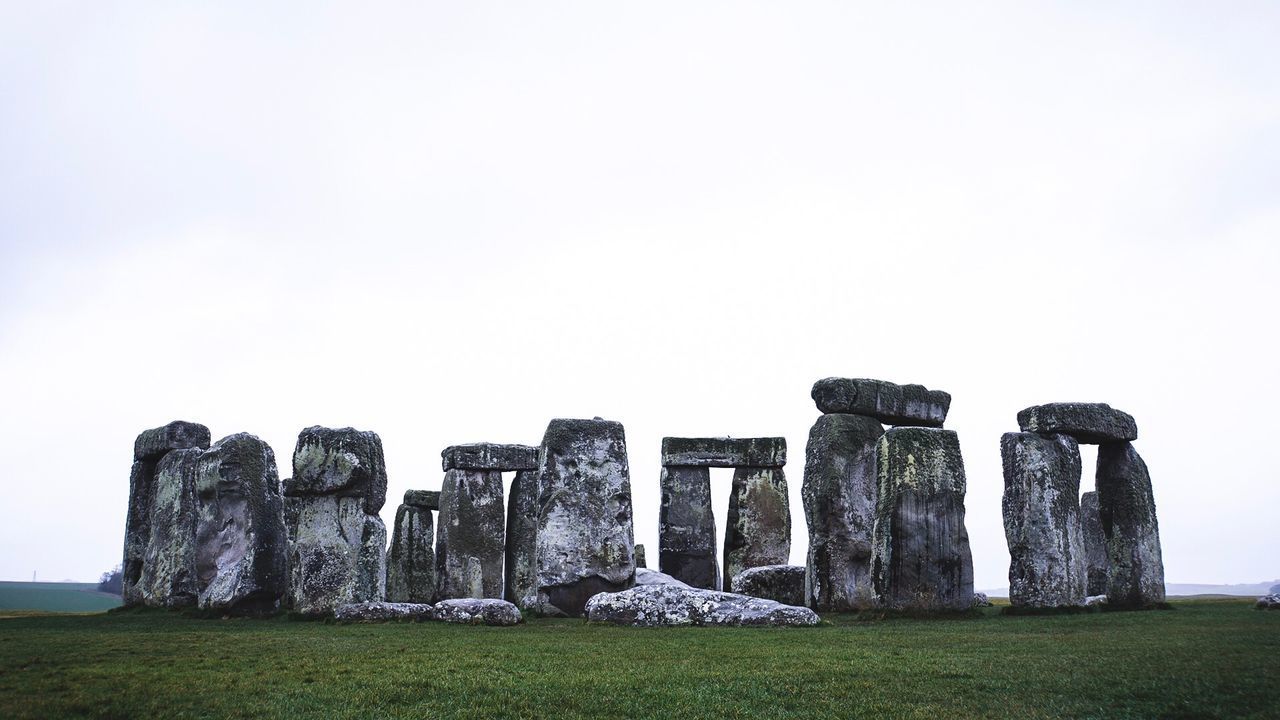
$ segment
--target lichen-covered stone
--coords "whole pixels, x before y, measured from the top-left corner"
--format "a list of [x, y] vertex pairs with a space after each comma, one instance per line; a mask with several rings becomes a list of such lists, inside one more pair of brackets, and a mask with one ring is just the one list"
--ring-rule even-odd
[[716, 589], [719, 579], [719, 570], [716, 555], [716, 524], [712, 509], [709, 467], [662, 467], [660, 480], [659, 533], [659, 570], [694, 587]]
[[525, 445], [488, 443], [475, 443], [447, 447], [442, 453], [442, 467], [445, 472], [452, 469], [513, 471], [537, 469], [539, 448]]
[[662, 465], [668, 466], [733, 468], [742, 467], [783, 467], [786, 463], [786, 443], [783, 437], [738, 438], [697, 438], [665, 437], [662, 441]]
[[505, 551], [505, 520], [502, 473], [496, 470], [468, 470], [454, 469], [446, 472], [442, 484], [439, 523], [436, 539], [436, 599], [472, 598], [500, 598], [503, 593], [503, 567]]
[[286, 523], [289, 530], [290, 605], [298, 613], [312, 615], [328, 614], [341, 605], [383, 601], [385, 597], [386, 562], [385, 558], [386, 530], [380, 517], [365, 512], [363, 498], [356, 496], [320, 496], [316, 497], [287, 497], [285, 501]]
[[878, 471], [877, 517], [873, 539], [872, 574], [877, 603], [889, 609], [967, 610], [971, 605], [973, 592], [973, 565], [967, 530], [964, 525], [966, 480], [958, 437], [953, 431], [928, 428], [906, 427], [890, 429], [881, 437], [877, 449]]
[[1097, 491], [1083, 493], [1080, 500], [1081, 532], [1084, 546], [1087, 582], [1086, 595], [1105, 595], [1106, 591], [1109, 560], [1105, 536], [1102, 526]]
[[811, 626], [819, 623], [818, 615], [808, 608], [785, 605], [775, 601], [732, 593], [682, 587], [666, 584], [643, 584], [621, 592], [601, 593], [591, 598], [585, 607], [589, 621], [641, 627], [676, 626]]
[[200, 608], [232, 612], [262, 613], [276, 610], [288, 589], [287, 553], [288, 539], [284, 521], [282, 497], [275, 456], [269, 445], [253, 435], [241, 433], [225, 437], [199, 455], [195, 478], [195, 488], [199, 503], [195, 564], [200, 590], [198, 599]]
[[1255, 604], [1255, 608], [1269, 610], [1280, 610], [1280, 594], [1271, 594], [1259, 597]]
[[431, 604], [394, 602], [368, 602], [342, 605], [335, 609], [334, 618], [339, 621], [348, 622], [422, 621], [434, 620], [434, 609]]
[[1130, 443], [1104, 443], [1098, 449], [1096, 484], [1099, 502], [1099, 512], [1107, 544], [1109, 558], [1107, 604], [1111, 607], [1136, 608], [1153, 606], [1164, 602], [1165, 596], [1163, 565], [1156, 512], [1149, 473], [1146, 464]]
[[1086, 595], [1086, 572], [1084, 544], [1081, 529], [1079, 499], [1081, 460], [1078, 444], [1071, 436], [1058, 434], [1006, 433], [1001, 438], [1004, 484], [1002, 507], [1005, 532], [1011, 559], [1009, 573], [1011, 605], [1015, 607], [1046, 608], [1083, 606]]
[[1137, 439], [1137, 428], [1133, 417], [1104, 403], [1051, 403], [1026, 408], [1016, 415], [1021, 431], [1045, 434], [1053, 433], [1071, 435], [1080, 443], [1095, 444], [1129, 441]]
[[431, 510], [417, 505], [402, 504], [397, 508], [387, 562], [386, 598], [392, 603], [413, 604], [429, 603], [434, 599], [436, 563], [433, 547], [434, 524]]
[[809, 536], [805, 600], [800, 603], [819, 611], [852, 611], [870, 607], [874, 602], [871, 574], [871, 553], [877, 494], [876, 446], [884, 430], [879, 421], [870, 417], [846, 414], [827, 414], [818, 418], [810, 432], [807, 446], [802, 493]]
[[543, 440], [537, 542], [537, 603], [540, 613], [580, 616], [588, 599], [597, 593], [624, 590], [634, 582], [632, 498], [624, 430], [620, 423], [601, 420], [556, 419], [550, 422]]
[[285, 495], [290, 497], [319, 496], [361, 497], [364, 511], [371, 515], [379, 512], [385, 503], [387, 483], [387, 476], [381, 440], [376, 433], [348, 428], [336, 429], [315, 426], [304, 429], [299, 435], [293, 458], [293, 476], [284, 487]]
[[857, 378], [826, 378], [815, 382], [810, 395], [822, 413], [842, 413], [869, 416], [889, 425], [939, 427], [943, 426], [952, 397], [944, 391], [930, 390], [921, 385], [901, 385], [881, 380]]
[[439, 510], [440, 502], [440, 491], [414, 490], [409, 490], [405, 492], [403, 499], [403, 504], [429, 510]]
[[974, 592], [972, 600], [971, 607], [975, 608], [988, 607], [992, 607], [993, 604], [985, 593], [981, 592]]
[[209, 448], [212, 435], [206, 426], [185, 421], [174, 421], [162, 427], [146, 430], [137, 436], [134, 447], [134, 460], [158, 460], [171, 450], [192, 448], [205, 449]]
[[506, 600], [521, 607], [527, 601], [533, 601], [537, 594], [537, 564], [536, 560], [538, 521], [538, 470], [524, 470], [516, 473], [510, 487], [507, 506], [504, 595]]
[[637, 570], [641, 568], [647, 568], [647, 563], [645, 549], [645, 545], [637, 543], [634, 547], [634, 554]]
[[443, 622], [458, 624], [499, 626], [512, 626], [521, 622], [522, 616], [520, 611], [514, 604], [500, 599], [490, 598], [482, 599], [468, 598], [443, 600], [435, 604], [432, 613], [432, 619]]
[[748, 596], [773, 600], [786, 605], [801, 606], [805, 605], [805, 582], [806, 570], [805, 566], [781, 565], [773, 565], [746, 569], [733, 579], [733, 587], [737, 593]]
[[733, 591], [732, 578], [748, 568], [784, 564], [789, 560], [791, 525], [787, 482], [782, 468], [739, 467], [734, 471], [723, 551], [724, 557], [724, 590]]
[[636, 585], [671, 585], [685, 588], [689, 588], [690, 586], [667, 574], [645, 568], [637, 567], [636, 571], [635, 582]]
[[140, 577], [134, 591], [136, 597], [146, 606], [175, 608], [195, 606], [200, 592], [196, 570], [196, 528], [199, 517], [199, 509], [195, 486], [196, 469], [202, 451], [197, 448], [168, 451], [158, 462], [149, 519], [150, 535]]

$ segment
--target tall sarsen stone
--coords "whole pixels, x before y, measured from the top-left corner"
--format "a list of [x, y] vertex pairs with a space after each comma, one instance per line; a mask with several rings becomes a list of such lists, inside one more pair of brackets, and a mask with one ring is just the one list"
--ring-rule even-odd
[[724, 559], [723, 590], [732, 593], [732, 579], [745, 570], [755, 567], [786, 564], [789, 560], [791, 524], [787, 483], [782, 467], [740, 467], [735, 469], [727, 518], [723, 551]]
[[153, 496], [151, 500], [149, 520], [150, 535], [140, 577], [134, 589], [137, 600], [146, 606], [174, 608], [195, 606], [198, 602], [199, 586], [196, 570], [196, 529], [199, 517], [199, 507], [195, 489], [196, 470], [202, 450], [194, 449], [171, 450], [162, 456], [157, 465]]
[[1129, 442], [1101, 444], [1098, 451], [1096, 483], [1099, 503], [1099, 513], [1107, 545], [1109, 561], [1107, 596], [1107, 606], [1137, 608], [1161, 604], [1165, 599], [1164, 576], [1158, 525], [1150, 477], [1146, 464]]
[[660, 480], [661, 496], [659, 510], [659, 570], [693, 587], [716, 590], [719, 579], [719, 570], [716, 555], [716, 524], [712, 509], [709, 467], [674, 466], [662, 468]]
[[1005, 433], [1001, 440], [1004, 481], [1003, 520], [1011, 559], [1009, 572], [1010, 602], [1014, 607], [1045, 608], [1084, 606], [1086, 597], [1085, 552], [1080, 522], [1079, 489], [1081, 462], [1078, 443], [1068, 435], [1023, 433]]
[[1087, 583], [1086, 596], [1106, 595], [1107, 590], [1107, 579], [1109, 562], [1105, 536], [1101, 521], [1097, 491], [1083, 493], [1080, 500], [1081, 529], [1085, 552]]
[[505, 557], [504, 597], [507, 601], [520, 607], [535, 606], [537, 601], [537, 565], [536, 561], [539, 501], [538, 470], [519, 470], [513, 479], [508, 496]]
[[405, 496], [405, 502], [397, 508], [390, 547], [387, 556], [387, 572], [386, 591], [387, 601], [394, 603], [429, 603], [434, 599], [435, 589], [434, 523], [431, 508], [408, 502], [421, 498], [412, 491], [408, 491]]
[[503, 482], [500, 470], [480, 470], [452, 469], [445, 473], [441, 489], [439, 522], [436, 540], [436, 599], [483, 598], [501, 599], [503, 594], [504, 532]]

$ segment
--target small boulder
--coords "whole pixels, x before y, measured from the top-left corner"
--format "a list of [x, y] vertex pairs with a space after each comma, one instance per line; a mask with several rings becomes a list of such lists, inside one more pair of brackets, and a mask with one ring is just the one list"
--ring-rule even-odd
[[771, 565], [746, 569], [732, 580], [732, 586], [737, 593], [748, 596], [772, 600], [786, 605], [805, 606], [805, 587], [806, 567], [790, 565]]
[[435, 604], [431, 617], [437, 621], [460, 624], [503, 626], [511, 626], [520, 623], [522, 618], [520, 611], [514, 604], [503, 600], [491, 598], [446, 599]]
[[989, 599], [986, 593], [980, 592], [974, 592], [971, 607], [975, 608], [986, 607], [992, 607], [993, 603]]
[[1255, 605], [1256, 609], [1261, 609], [1276, 610], [1280, 609], [1280, 594], [1273, 594], [1275, 593], [1263, 596], [1258, 599]]
[[621, 592], [596, 594], [588, 602], [585, 609], [589, 621], [641, 627], [676, 626], [810, 626], [819, 624], [819, 616], [808, 608], [786, 605], [770, 600], [723, 592], [679, 587], [671, 585], [643, 584]]
[[417, 603], [372, 602], [341, 605], [334, 612], [334, 618], [339, 621], [358, 622], [376, 622], [394, 620], [423, 621], [433, 619], [433, 606], [429, 604]]

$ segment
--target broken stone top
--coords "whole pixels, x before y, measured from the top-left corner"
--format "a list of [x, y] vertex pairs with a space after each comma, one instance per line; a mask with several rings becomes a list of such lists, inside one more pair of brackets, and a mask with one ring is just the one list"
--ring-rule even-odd
[[664, 437], [662, 443], [662, 465], [669, 467], [681, 466], [729, 468], [746, 467], [783, 467], [786, 462], [786, 440], [782, 437], [742, 438], [694, 438]]
[[810, 395], [823, 414], [838, 413], [863, 415], [875, 418], [886, 424], [900, 426], [942, 427], [948, 412], [951, 400], [950, 394], [939, 390], [929, 390], [923, 386], [913, 384], [901, 385], [881, 380], [854, 378], [826, 378], [815, 382]]
[[364, 498], [365, 512], [377, 513], [385, 502], [387, 479], [383, 450], [380, 438], [376, 433], [348, 428], [336, 429], [315, 426], [304, 429], [299, 435], [293, 458], [293, 476], [285, 486], [286, 496], [358, 496]]
[[134, 460], [155, 460], [171, 450], [193, 448], [208, 449], [211, 442], [211, 432], [205, 425], [183, 421], [174, 421], [164, 426], [144, 431], [135, 439]]
[[416, 490], [409, 490], [404, 493], [403, 504], [415, 507], [439, 511], [441, 491]]
[[475, 443], [447, 447], [442, 453], [443, 470], [448, 471], [452, 469], [516, 471], [537, 469], [539, 465], [538, 459], [539, 447], [513, 444]]
[[1096, 444], [1131, 441], [1137, 438], [1136, 422], [1131, 415], [1115, 409], [1104, 403], [1051, 403], [1027, 408], [1018, 413], [1017, 418], [1020, 428], [1024, 432], [1065, 434], [1071, 436], [1081, 443]]

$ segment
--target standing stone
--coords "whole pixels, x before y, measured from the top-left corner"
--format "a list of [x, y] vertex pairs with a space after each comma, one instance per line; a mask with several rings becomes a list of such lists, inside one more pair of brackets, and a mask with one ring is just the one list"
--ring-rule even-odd
[[547, 614], [582, 616], [586, 601], [597, 593], [623, 591], [634, 584], [632, 499], [624, 429], [620, 423], [601, 420], [552, 419], [543, 438], [537, 542], [537, 586], [539, 610]]
[[659, 511], [659, 570], [693, 587], [716, 590], [719, 571], [716, 555], [716, 525], [712, 510], [709, 467], [662, 467], [660, 480], [661, 496]]
[[809, 534], [804, 605], [819, 611], [855, 611], [874, 605], [871, 571], [872, 541], [876, 509], [877, 483], [876, 447], [884, 429], [875, 418], [846, 414], [826, 414], [816, 421], [809, 435], [802, 493]]
[[1099, 510], [1098, 495], [1096, 491], [1083, 493], [1080, 502], [1081, 528], [1084, 547], [1087, 579], [1087, 596], [1106, 595], [1108, 568], [1109, 563], [1105, 536], [1102, 526]]
[[1164, 576], [1158, 526], [1149, 472], [1145, 463], [1130, 442], [1101, 444], [1099, 448], [1096, 479], [1100, 517], [1107, 545], [1109, 560], [1107, 603], [1110, 607], [1140, 608], [1163, 603], [1165, 598]]
[[724, 592], [732, 592], [732, 579], [744, 570], [755, 567], [786, 564], [789, 558], [791, 525], [786, 477], [782, 468], [738, 467], [734, 472], [724, 544]]
[[195, 485], [196, 469], [202, 450], [193, 448], [167, 452], [158, 462], [149, 519], [150, 537], [139, 580], [135, 589], [141, 602], [147, 606], [175, 608], [196, 606], [199, 591], [196, 569], [196, 530], [199, 514]]
[[636, 544], [634, 548], [635, 561], [637, 570], [638, 572], [642, 567], [647, 569], [647, 565], [645, 551], [645, 546], [642, 544]]
[[1009, 573], [1011, 605], [1015, 607], [1048, 608], [1084, 606], [1086, 597], [1085, 553], [1080, 521], [1079, 492], [1081, 461], [1078, 443], [1068, 435], [1043, 435], [1031, 433], [1005, 433], [1001, 440], [1004, 482], [1003, 519], [1011, 559]]
[[445, 473], [440, 498], [440, 515], [436, 541], [437, 600], [464, 598], [487, 598], [500, 599], [503, 593], [503, 566], [505, 551], [502, 472], [498, 470], [451, 469]]
[[877, 517], [873, 537], [872, 574], [876, 600], [890, 609], [969, 610], [973, 594], [973, 571], [971, 551], [964, 521], [965, 471], [956, 432], [939, 429], [904, 427], [890, 429], [881, 437], [877, 448], [878, 482]]
[[536, 603], [537, 587], [537, 564], [536, 560], [538, 519], [538, 470], [523, 470], [517, 472], [511, 484], [507, 507], [505, 562], [506, 567], [504, 596], [507, 601], [519, 607], [524, 608]]
[[403, 502], [397, 509], [390, 548], [387, 555], [386, 595], [389, 602], [418, 604], [431, 603], [435, 592], [435, 556], [433, 548], [434, 526], [431, 507], [411, 502], [421, 500], [419, 492], [407, 491]]
[[222, 439], [200, 455], [196, 468], [195, 489], [199, 502], [199, 518], [195, 534], [196, 551], [195, 566], [200, 589], [199, 604], [201, 608], [221, 611], [259, 613], [276, 611], [288, 587], [287, 556], [288, 540], [284, 520], [281, 490], [274, 453], [265, 442], [248, 433], [239, 433]]

